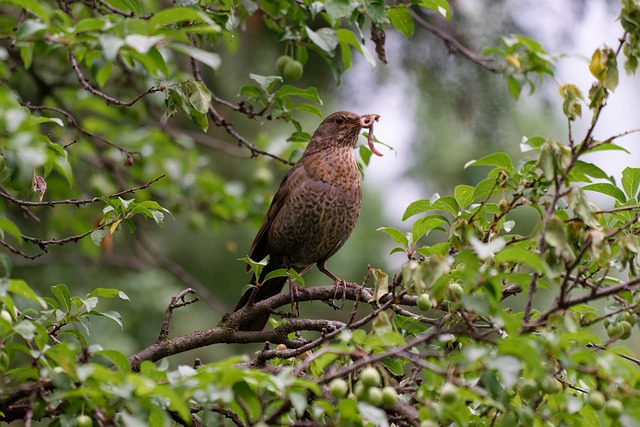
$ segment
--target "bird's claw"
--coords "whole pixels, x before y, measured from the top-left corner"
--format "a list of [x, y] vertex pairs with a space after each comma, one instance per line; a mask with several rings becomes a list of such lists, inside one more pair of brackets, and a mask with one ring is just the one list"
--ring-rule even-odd
[[338, 294], [339, 289], [343, 290], [342, 291], [341, 304], [339, 308], [341, 311], [344, 306], [346, 299], [346, 294], [347, 286], [357, 286], [356, 284], [340, 279], [336, 279], [334, 283], [335, 289], [334, 293], [333, 300], [335, 300]]

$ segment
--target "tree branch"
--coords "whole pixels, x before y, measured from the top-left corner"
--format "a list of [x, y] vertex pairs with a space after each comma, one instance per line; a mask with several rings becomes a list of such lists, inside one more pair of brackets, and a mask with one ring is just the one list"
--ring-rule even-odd
[[107, 94], [93, 87], [81, 71], [76, 56], [71, 50], [69, 56], [70, 63], [82, 87], [91, 93], [105, 100], [110, 104], [126, 107], [129, 107], [133, 105], [145, 96], [152, 93], [165, 90], [163, 86], [157, 87], [151, 87], [144, 92], [138, 95], [128, 102], [122, 101]]
[[94, 203], [98, 201], [102, 198], [107, 199], [112, 199], [141, 190], [146, 189], [156, 182], [164, 178], [167, 175], [163, 174], [139, 186], [127, 189], [110, 195], [102, 196], [97, 196], [90, 199], [71, 199], [52, 201], [35, 202], [18, 199], [10, 195], [4, 191], [0, 191], [0, 197], [4, 198], [20, 206], [27, 206], [31, 207], [38, 206], [47, 206], [52, 207], [58, 205], [72, 205], [79, 206]]
[[473, 62], [494, 73], [499, 73], [501, 70], [489, 64], [494, 61], [489, 57], [482, 56], [463, 45], [456, 39], [425, 20], [416, 12], [411, 8], [407, 8], [415, 22], [445, 42], [451, 48], [458, 51]]

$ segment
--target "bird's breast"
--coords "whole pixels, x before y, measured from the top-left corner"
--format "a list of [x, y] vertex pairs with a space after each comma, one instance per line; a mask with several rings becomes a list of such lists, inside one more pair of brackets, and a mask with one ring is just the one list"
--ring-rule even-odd
[[301, 159], [294, 174], [290, 178], [291, 191], [273, 223], [269, 233], [270, 251], [272, 255], [287, 257], [292, 266], [309, 265], [329, 257], [343, 245], [353, 229], [358, 218], [361, 205], [361, 197], [360, 174], [354, 159], [353, 150], [346, 150], [320, 153], [316, 156]]

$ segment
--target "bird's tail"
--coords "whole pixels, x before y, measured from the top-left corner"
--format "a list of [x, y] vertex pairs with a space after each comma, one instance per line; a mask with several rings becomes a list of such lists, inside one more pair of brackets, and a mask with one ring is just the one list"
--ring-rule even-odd
[[[247, 305], [253, 293], [255, 292], [254, 303], [262, 301], [276, 295], [281, 292], [288, 279], [287, 277], [275, 277], [266, 281], [259, 286], [257, 290], [253, 288], [246, 291], [242, 296], [235, 308], [234, 311], [237, 311]], [[268, 321], [270, 314], [266, 312], [266, 314], [256, 316], [253, 318], [239, 325], [239, 330], [252, 331], [260, 331], [264, 329]], [[281, 267], [270, 268], [268, 264], [263, 270], [261, 276], [263, 277], [271, 271]], [[255, 276], [251, 281], [255, 284]]]

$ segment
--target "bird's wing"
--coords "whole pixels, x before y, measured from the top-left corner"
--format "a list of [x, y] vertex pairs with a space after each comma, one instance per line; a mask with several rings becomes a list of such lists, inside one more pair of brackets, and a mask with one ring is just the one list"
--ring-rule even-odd
[[[260, 261], [266, 257], [268, 253], [268, 247], [267, 243], [268, 235], [268, 231], [274, 219], [283, 206], [285, 201], [289, 194], [292, 186], [289, 183], [291, 176], [296, 175], [295, 171], [301, 169], [294, 167], [285, 174], [277, 192], [276, 193], [266, 214], [262, 224], [258, 231], [250, 250], [249, 255], [250, 258], [255, 261]], [[250, 271], [250, 267], [248, 264], [246, 270]]]

